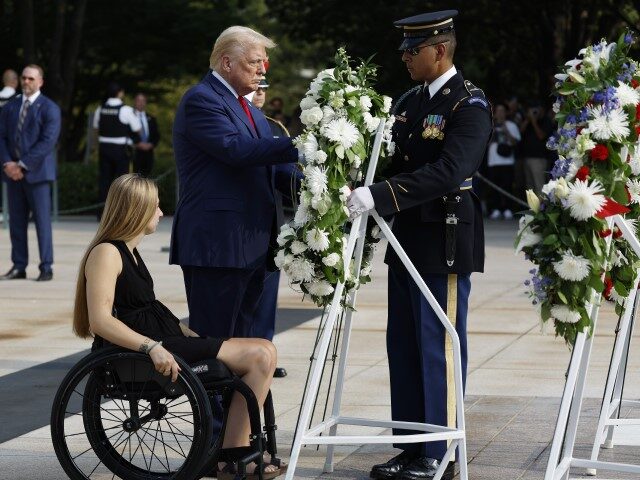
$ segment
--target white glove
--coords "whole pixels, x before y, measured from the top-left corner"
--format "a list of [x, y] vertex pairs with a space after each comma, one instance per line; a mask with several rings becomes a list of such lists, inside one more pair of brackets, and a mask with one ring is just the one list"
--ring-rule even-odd
[[375, 204], [370, 189], [367, 187], [359, 187], [353, 190], [347, 200], [347, 206], [350, 214], [348, 218], [353, 219], [365, 212], [374, 208]]

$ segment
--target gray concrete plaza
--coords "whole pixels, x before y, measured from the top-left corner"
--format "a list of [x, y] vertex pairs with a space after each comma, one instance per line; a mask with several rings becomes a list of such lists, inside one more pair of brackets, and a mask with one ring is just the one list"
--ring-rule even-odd
[[[523, 282], [531, 265], [512, 253], [516, 222], [488, 222], [486, 226], [487, 248], [486, 273], [474, 274], [469, 319], [469, 371], [466, 396], [470, 480], [531, 480], [543, 478], [570, 353], [562, 340], [541, 332], [539, 320], [524, 291]], [[0, 480], [56, 480], [66, 478], [52, 450], [48, 417], [58, 379], [89, 347], [89, 341], [73, 338], [70, 321], [78, 262], [95, 230], [96, 223], [85, 219], [68, 219], [54, 224], [55, 265], [53, 282], [37, 283], [37, 246], [34, 229], [29, 228], [31, 260], [27, 280], [0, 282]], [[390, 419], [388, 371], [385, 347], [386, 301], [386, 268], [382, 263], [383, 245], [377, 251], [372, 282], [359, 293], [343, 400], [344, 414], [382, 419]], [[287, 286], [287, 277], [282, 275], [279, 304], [282, 321], [274, 341], [279, 351], [279, 365], [289, 370], [286, 378], [273, 380], [280, 450], [287, 458], [321, 311]], [[593, 351], [578, 439], [578, 453], [588, 457], [602, 397], [617, 320], [610, 305], [603, 306]], [[396, 454], [392, 446], [338, 447], [334, 473], [322, 474], [325, 449], [309, 446], [303, 449], [295, 478], [367, 479], [370, 466]], [[140, 249], [154, 279], [157, 296], [181, 318], [188, 315], [180, 268], [168, 265], [168, 254], [161, 249], [169, 244], [170, 218], [163, 218], [158, 233], [145, 239]], [[640, 435], [631, 431], [616, 437], [617, 447], [602, 452], [601, 458], [640, 465]], [[639, 360], [632, 347], [624, 398], [640, 398]], [[10, 243], [7, 229], [0, 230], [0, 271], [10, 269]], [[635, 476], [599, 471], [598, 479], [623, 479]], [[339, 432], [362, 433], [362, 428], [344, 428]], [[623, 415], [639, 417], [640, 412], [624, 409]], [[582, 478], [581, 471], [574, 471], [571, 478]]]

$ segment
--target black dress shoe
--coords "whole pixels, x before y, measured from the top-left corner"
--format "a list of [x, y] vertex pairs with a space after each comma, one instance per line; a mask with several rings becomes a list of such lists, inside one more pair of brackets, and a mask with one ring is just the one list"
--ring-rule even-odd
[[[397, 478], [404, 480], [417, 480], [430, 479], [434, 478], [436, 472], [440, 465], [440, 461], [425, 456], [421, 456], [417, 458], [400, 473]], [[446, 468], [441, 480], [452, 480], [454, 475], [454, 463], [450, 463]]]
[[53, 276], [53, 272], [51, 271], [42, 271], [39, 275], [35, 281], [41, 282], [45, 281], [49, 281], [52, 280]]
[[287, 372], [285, 368], [280, 367], [276, 367], [278, 368], [275, 368], [273, 376], [275, 378], [282, 378], [287, 376]]
[[416, 453], [414, 452], [404, 451], [385, 463], [374, 465], [371, 470], [369, 478], [381, 480], [388, 480], [396, 478], [407, 466], [411, 464], [416, 457]]
[[5, 275], [1, 276], [0, 275], [0, 280], [4, 280], [25, 279], [26, 277], [26, 272], [23, 270], [19, 270], [15, 268], [10, 269]]

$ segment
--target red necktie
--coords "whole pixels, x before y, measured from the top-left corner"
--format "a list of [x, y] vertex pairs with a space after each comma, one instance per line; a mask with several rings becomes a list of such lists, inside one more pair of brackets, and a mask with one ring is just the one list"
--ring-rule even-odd
[[251, 124], [256, 132], [257, 132], [256, 126], [250, 111], [246, 100], [243, 96], [239, 96], [238, 99]]

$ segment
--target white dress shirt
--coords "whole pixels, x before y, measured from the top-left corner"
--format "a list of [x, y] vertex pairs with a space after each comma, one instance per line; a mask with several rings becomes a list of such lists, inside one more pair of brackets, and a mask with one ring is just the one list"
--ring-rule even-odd
[[455, 66], [452, 67], [432, 82], [428, 84], [429, 94], [430, 92], [430, 98], [433, 98], [438, 91], [457, 73]]
[[[134, 112], [132, 107], [125, 105], [119, 110], [118, 118], [121, 122], [129, 126], [133, 132], [139, 132], [142, 127], [141, 122]], [[129, 137], [115, 137], [117, 138], [99, 136], [98, 139], [100, 143], [109, 143], [123, 145], [127, 143]], [[123, 105], [123, 101], [115, 96], [114, 98], [110, 98], [105, 102], [107, 106], [116, 107]], [[95, 112], [93, 120], [93, 128], [98, 130], [99, 124], [101, 107], [98, 107]]]

